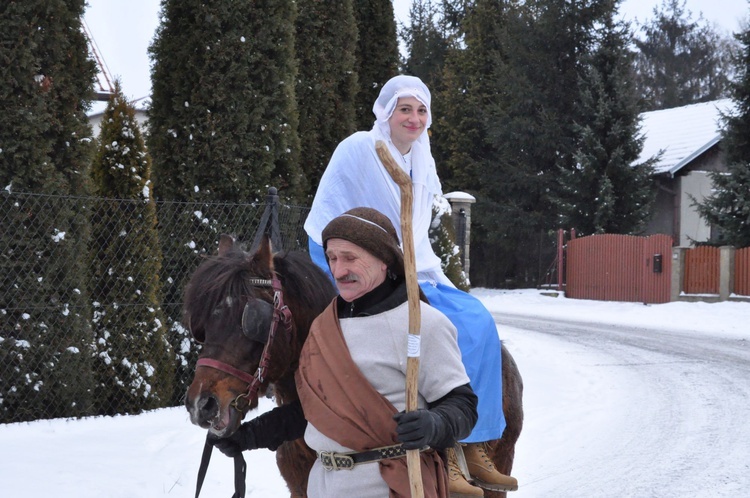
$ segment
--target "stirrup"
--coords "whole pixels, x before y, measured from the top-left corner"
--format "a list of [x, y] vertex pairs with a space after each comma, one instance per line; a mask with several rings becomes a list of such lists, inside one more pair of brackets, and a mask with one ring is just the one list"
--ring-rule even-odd
[[472, 479], [469, 471], [468, 466], [463, 450], [463, 444], [458, 442], [457, 442], [453, 448], [456, 459], [456, 463], [458, 468], [466, 480], [471, 483]]

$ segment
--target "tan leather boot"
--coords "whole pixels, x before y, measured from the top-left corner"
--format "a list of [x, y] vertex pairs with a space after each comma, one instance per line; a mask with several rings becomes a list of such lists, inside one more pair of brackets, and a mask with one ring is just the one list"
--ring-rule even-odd
[[497, 491], [514, 491], [518, 489], [518, 482], [514, 477], [503, 474], [498, 471], [487, 454], [486, 450], [485, 443], [471, 443], [464, 445], [464, 453], [470, 475], [476, 485], [488, 490]]
[[457, 453], [455, 448], [450, 448], [445, 451], [448, 458], [447, 467], [449, 482], [449, 488], [450, 498], [472, 498], [483, 497], [484, 493], [482, 489], [469, 483], [466, 479], [460, 467]]

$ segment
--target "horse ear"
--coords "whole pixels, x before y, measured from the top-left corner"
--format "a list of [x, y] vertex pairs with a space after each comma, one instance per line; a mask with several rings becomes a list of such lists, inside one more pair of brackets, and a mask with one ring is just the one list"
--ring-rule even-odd
[[221, 234], [219, 242], [219, 246], [218, 251], [219, 256], [222, 256], [229, 252], [234, 246], [235, 241], [234, 237], [227, 234]]
[[261, 242], [258, 250], [255, 255], [255, 259], [262, 265], [270, 269], [273, 269], [273, 252], [271, 243], [270, 239], [268, 235], [264, 235]]

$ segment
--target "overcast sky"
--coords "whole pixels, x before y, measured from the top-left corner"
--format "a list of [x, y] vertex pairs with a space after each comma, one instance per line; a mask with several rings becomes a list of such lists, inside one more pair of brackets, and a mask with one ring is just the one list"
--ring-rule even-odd
[[[89, 0], [85, 18], [86, 23], [96, 43], [99, 54], [106, 64], [112, 76], [120, 78], [125, 95], [131, 99], [138, 99], [150, 95], [150, 63], [147, 50], [157, 28], [160, 0]], [[695, 20], [701, 12], [704, 18], [715, 23], [728, 32], [737, 31], [740, 27], [740, 20], [744, 18], [750, 10], [749, 0], [686, 0], [686, 9], [691, 11]], [[626, 19], [643, 21], [651, 17], [654, 7], [660, 4], [660, 0], [624, 0], [621, 7], [621, 12]], [[412, 0], [394, 0], [394, 9], [397, 19], [402, 22], [407, 21]]]

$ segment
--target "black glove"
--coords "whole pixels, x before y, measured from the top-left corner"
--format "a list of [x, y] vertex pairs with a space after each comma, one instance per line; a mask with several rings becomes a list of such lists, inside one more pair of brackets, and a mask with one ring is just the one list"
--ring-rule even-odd
[[445, 431], [445, 423], [440, 415], [429, 410], [424, 409], [420, 409], [415, 411], [397, 413], [392, 417], [397, 423], [397, 439], [405, 449], [419, 449], [424, 447], [433, 445]]
[[210, 432], [208, 438], [210, 443], [228, 457], [234, 457], [240, 455], [243, 451], [257, 449], [255, 434], [252, 427], [249, 422], [245, 422], [239, 427], [235, 433], [228, 437], [219, 437]]

